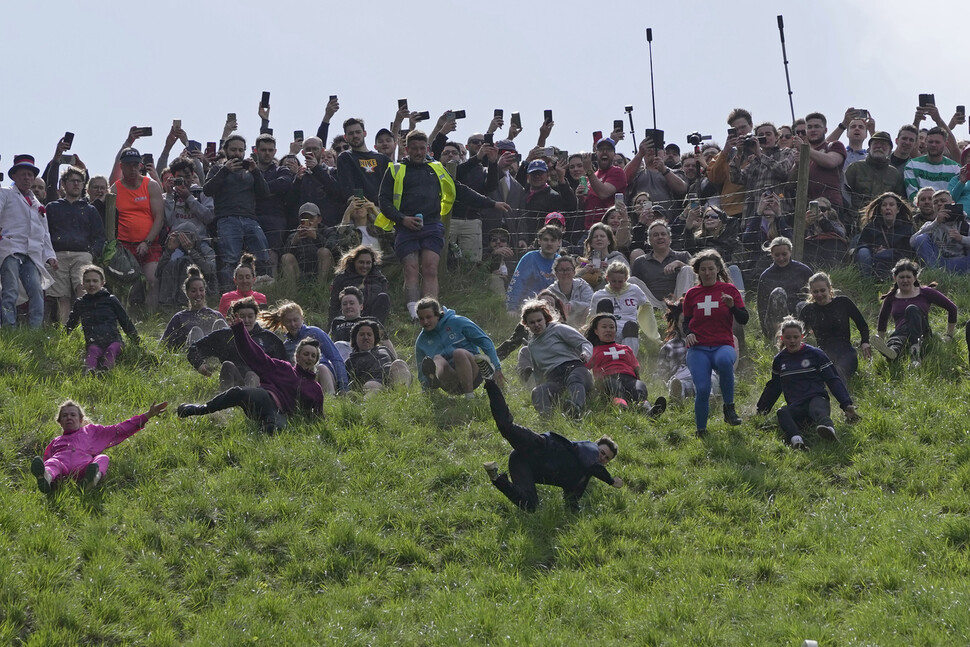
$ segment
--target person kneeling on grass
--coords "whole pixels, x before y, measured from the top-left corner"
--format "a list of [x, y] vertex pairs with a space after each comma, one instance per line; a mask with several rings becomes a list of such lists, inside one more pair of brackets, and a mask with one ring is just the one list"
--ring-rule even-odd
[[806, 445], [800, 428], [806, 421], [816, 425], [816, 430], [821, 439], [836, 440], [836, 431], [830, 415], [830, 402], [826, 389], [826, 385], [838, 401], [848, 422], [856, 422], [859, 417], [845, 384], [831, 360], [819, 349], [804, 343], [804, 323], [788, 316], [780, 325], [779, 353], [774, 357], [772, 364], [772, 376], [766, 385], [757, 404], [757, 413], [767, 415], [780, 395], [784, 394], [786, 405], [779, 408], [776, 415], [786, 441], [795, 449], [805, 449]]
[[105, 476], [109, 463], [109, 457], [102, 453], [105, 449], [117, 445], [143, 428], [151, 418], [163, 412], [167, 408], [168, 402], [153, 403], [145, 414], [137, 415], [122, 423], [106, 426], [87, 423], [83, 409], [75, 401], [68, 400], [59, 407], [57, 419], [63, 433], [52, 440], [45, 450], [43, 458], [35, 456], [31, 463], [31, 472], [36, 478], [40, 492], [50, 493], [53, 482], [63, 477], [74, 476], [86, 488], [95, 486]]
[[646, 384], [639, 379], [638, 373], [640, 366], [635, 354], [629, 346], [615, 342], [617, 330], [617, 316], [610, 313], [599, 313], [593, 317], [588, 326], [585, 335], [593, 346], [593, 353], [586, 366], [593, 372], [594, 383], [599, 383], [613, 403], [626, 410], [629, 401], [637, 403], [652, 417], [660, 416], [666, 409], [666, 399], [660, 396], [652, 408], [649, 403]]
[[138, 344], [140, 339], [136, 329], [120, 301], [104, 287], [105, 279], [103, 269], [94, 265], [87, 265], [81, 268], [82, 284], [85, 294], [76, 300], [72, 306], [65, 328], [69, 335], [80, 322], [84, 334], [87, 353], [85, 360], [85, 373], [89, 374], [98, 370], [109, 371], [114, 365], [117, 357], [123, 346], [119, 326], [123, 329], [133, 343]]
[[419, 323], [422, 329], [415, 342], [415, 357], [422, 386], [431, 390], [440, 388], [448, 393], [472, 398], [475, 389], [484, 378], [493, 378], [504, 384], [504, 378], [494, 344], [485, 332], [471, 320], [441, 306], [435, 298], [425, 297], [418, 302], [416, 309]]
[[306, 412], [316, 416], [323, 416], [324, 391], [317, 380], [317, 367], [320, 357], [319, 341], [307, 337], [298, 344], [295, 353], [295, 366], [287, 361], [270, 357], [251, 337], [247, 326], [242, 319], [232, 317], [230, 329], [238, 353], [259, 378], [259, 387], [233, 387], [217, 395], [204, 404], [193, 404], [185, 403], [178, 406], [177, 415], [181, 418], [198, 415], [205, 415], [237, 406], [241, 407], [248, 418], [258, 420], [262, 431], [272, 433], [286, 426], [286, 415], [292, 413], [299, 406]]
[[412, 375], [407, 365], [403, 360], [397, 359], [392, 349], [379, 345], [383, 329], [377, 321], [361, 319], [354, 326], [351, 332], [351, 343], [352, 351], [346, 361], [346, 368], [352, 385], [363, 390], [366, 398], [388, 386], [399, 384], [410, 385], [412, 381]]
[[525, 511], [534, 512], [538, 505], [536, 483], [556, 486], [563, 489], [565, 502], [573, 510], [578, 509], [578, 503], [585, 491], [591, 476], [617, 488], [624, 486], [621, 478], [611, 476], [605, 466], [617, 456], [618, 446], [610, 437], [604, 436], [597, 441], [573, 441], [553, 432], [538, 434], [528, 428], [515, 424], [500, 388], [493, 380], [487, 380], [484, 385], [489, 398], [492, 415], [500, 432], [513, 448], [508, 460], [508, 475], [499, 473], [497, 462], [487, 462], [483, 465], [493, 485], [511, 501]]

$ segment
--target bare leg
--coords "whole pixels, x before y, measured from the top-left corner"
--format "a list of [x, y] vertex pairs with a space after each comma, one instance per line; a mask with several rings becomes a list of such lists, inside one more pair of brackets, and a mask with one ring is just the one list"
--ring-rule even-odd
[[423, 280], [423, 295], [437, 298], [439, 294], [438, 274], [437, 275], [440, 256], [429, 250], [422, 250], [420, 258], [421, 272], [421, 276]]
[[300, 274], [299, 266], [296, 258], [293, 254], [287, 253], [281, 257], [281, 274], [284, 279], [295, 282], [298, 278]]
[[325, 247], [321, 247], [317, 252], [318, 270], [318, 279], [321, 284], [326, 283], [327, 278], [334, 264], [334, 260], [330, 250]]
[[323, 365], [318, 364], [316, 374], [318, 383], [320, 384], [325, 394], [332, 395], [335, 393], [335, 381], [330, 369]]
[[156, 274], [157, 262], [146, 263], [142, 266], [147, 282], [146, 304], [150, 312], [155, 313], [158, 309], [158, 288]]

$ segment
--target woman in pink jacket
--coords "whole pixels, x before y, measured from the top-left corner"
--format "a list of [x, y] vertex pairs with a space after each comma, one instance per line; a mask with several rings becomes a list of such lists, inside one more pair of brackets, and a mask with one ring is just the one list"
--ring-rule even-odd
[[166, 409], [168, 402], [153, 403], [146, 414], [137, 415], [119, 424], [106, 426], [87, 423], [83, 409], [75, 402], [68, 400], [61, 405], [56, 420], [64, 432], [52, 440], [45, 450], [43, 458], [35, 456], [31, 464], [31, 472], [37, 479], [40, 492], [49, 493], [53, 482], [61, 477], [74, 476], [86, 488], [96, 485], [106, 473], [110, 458], [102, 453], [105, 449], [117, 445], [143, 428], [151, 418], [157, 416]]

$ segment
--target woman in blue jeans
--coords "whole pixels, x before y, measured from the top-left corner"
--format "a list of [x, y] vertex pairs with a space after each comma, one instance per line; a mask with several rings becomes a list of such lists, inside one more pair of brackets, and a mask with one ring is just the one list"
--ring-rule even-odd
[[695, 420], [697, 437], [703, 437], [707, 432], [712, 370], [717, 372], [720, 383], [725, 421], [732, 425], [742, 424], [734, 406], [734, 363], [737, 357], [737, 351], [734, 344], [733, 325], [735, 321], [742, 325], [746, 324], [749, 318], [740, 293], [730, 282], [723, 260], [717, 251], [710, 249], [699, 252], [691, 260], [691, 266], [701, 282], [686, 292], [683, 302], [684, 325], [689, 332], [684, 341], [688, 348], [686, 362], [695, 386]]

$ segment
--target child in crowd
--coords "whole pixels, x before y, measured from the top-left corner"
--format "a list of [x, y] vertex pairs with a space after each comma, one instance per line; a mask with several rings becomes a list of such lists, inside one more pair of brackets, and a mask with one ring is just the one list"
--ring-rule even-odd
[[151, 418], [163, 412], [167, 408], [168, 402], [153, 403], [147, 412], [115, 425], [104, 426], [86, 422], [85, 413], [75, 401], [68, 400], [59, 407], [57, 421], [62, 430], [62, 434], [53, 439], [45, 449], [43, 457], [35, 456], [31, 464], [31, 472], [36, 478], [40, 492], [49, 493], [55, 480], [68, 476], [74, 476], [86, 488], [96, 485], [105, 476], [110, 458], [102, 453], [105, 449], [117, 445], [143, 428]]
[[347, 390], [348, 380], [344, 361], [330, 337], [320, 328], [306, 325], [302, 308], [296, 302], [284, 301], [262, 313], [261, 319], [266, 329], [275, 331], [286, 330], [283, 341], [289, 361], [294, 361], [294, 354], [299, 343], [308, 337], [318, 341], [320, 349], [319, 366], [317, 372], [318, 380], [326, 394], [334, 394], [338, 388], [342, 393]]
[[[628, 282], [630, 270], [628, 266], [618, 261], [613, 261], [608, 267], [606, 276], [607, 284], [605, 288], [595, 292], [591, 299], [591, 307], [596, 313], [604, 312], [616, 315], [616, 324], [621, 334], [623, 344], [630, 347], [636, 354], [639, 350], [639, 334], [640, 330], [638, 319], [641, 307], [648, 302], [646, 295], [641, 288]], [[659, 336], [656, 332], [656, 324], [653, 325], [655, 341], [659, 342]], [[652, 316], [652, 307], [644, 314]]]
[[112, 368], [123, 346], [119, 326], [123, 329], [133, 343], [139, 344], [139, 334], [120, 301], [104, 287], [105, 279], [103, 269], [94, 265], [88, 265], [81, 268], [82, 276], [82, 286], [86, 294], [74, 301], [65, 329], [70, 334], [80, 321], [84, 334], [87, 351], [85, 362], [85, 372], [90, 373], [100, 368], [106, 371]]
[[617, 329], [617, 317], [610, 313], [599, 313], [594, 316], [590, 322], [585, 335], [593, 346], [592, 356], [586, 364], [592, 372], [595, 384], [599, 384], [615, 404], [625, 409], [630, 401], [640, 404], [653, 417], [659, 416], [666, 408], [666, 398], [659, 397], [652, 408], [647, 399], [647, 388], [645, 383], [639, 379], [639, 363], [634, 352], [629, 346], [615, 342]]
[[182, 288], [188, 302], [189, 308], [173, 315], [160, 340], [171, 349], [179, 349], [191, 345], [212, 331], [227, 327], [225, 320], [219, 312], [206, 306], [206, 281], [199, 268], [191, 264], [186, 271], [186, 276]]
[[805, 449], [806, 445], [799, 427], [806, 422], [816, 425], [816, 430], [821, 439], [836, 440], [836, 433], [830, 414], [830, 403], [826, 385], [838, 401], [849, 423], [860, 419], [847, 389], [832, 361], [819, 349], [804, 343], [804, 325], [797, 319], [787, 316], [780, 325], [779, 353], [774, 357], [772, 364], [772, 376], [766, 385], [757, 404], [757, 413], [767, 415], [780, 395], [784, 394], [786, 404], [777, 411], [777, 419], [788, 443], [795, 449]]
[[234, 271], [233, 280], [237, 289], [223, 294], [219, 304], [219, 311], [223, 316], [227, 316], [232, 303], [245, 297], [253, 297], [257, 304], [264, 305], [268, 302], [265, 295], [252, 289], [256, 278], [255, 257], [249, 253], [244, 253]]

